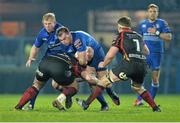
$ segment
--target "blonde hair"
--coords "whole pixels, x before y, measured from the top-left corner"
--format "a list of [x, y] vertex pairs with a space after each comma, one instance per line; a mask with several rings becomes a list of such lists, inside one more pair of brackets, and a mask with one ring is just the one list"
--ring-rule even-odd
[[56, 22], [56, 18], [54, 13], [48, 13], [44, 14], [42, 18], [42, 22], [46, 21], [50, 19], [55, 22]]

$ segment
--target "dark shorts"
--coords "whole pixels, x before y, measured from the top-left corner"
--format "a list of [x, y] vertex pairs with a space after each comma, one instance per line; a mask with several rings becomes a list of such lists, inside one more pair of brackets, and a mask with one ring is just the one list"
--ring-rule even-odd
[[53, 56], [48, 56], [44, 57], [40, 63], [36, 72], [36, 76], [37, 80], [46, 82], [47, 80], [51, 78], [57, 82], [58, 84], [63, 85], [69, 85], [74, 81], [75, 77], [73, 74], [72, 66], [70, 61], [64, 57], [56, 55], [56, 56], [51, 55]]
[[129, 78], [133, 81], [137, 83], [142, 84], [144, 80], [144, 78], [147, 72], [147, 65], [145, 61], [141, 62], [142, 61], [134, 61], [132, 60], [129, 62], [125, 60], [122, 60], [116, 67], [112, 69], [113, 73], [122, 80], [124, 80], [121, 77], [121, 75], [125, 76], [124, 75], [128, 78]]

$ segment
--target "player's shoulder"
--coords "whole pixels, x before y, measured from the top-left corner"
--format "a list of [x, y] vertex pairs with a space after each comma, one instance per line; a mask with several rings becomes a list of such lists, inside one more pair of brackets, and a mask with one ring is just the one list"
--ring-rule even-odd
[[76, 31], [71, 31], [74, 33], [81, 35], [85, 34], [86, 36], [87, 34], [87, 32], [80, 30]]
[[41, 29], [38, 34], [38, 37], [45, 37], [47, 34], [47, 32], [45, 28], [44, 27], [42, 28]]
[[148, 19], [145, 19], [140, 21], [140, 25], [144, 24], [149, 22]]
[[61, 27], [63, 27], [63, 25], [59, 23], [56, 23], [55, 27], [53, 28], [56, 30]]
[[131, 32], [133, 33], [139, 37], [142, 38], [142, 35], [135, 31]]
[[159, 18], [157, 20], [158, 23], [162, 23], [167, 24], [167, 21], [163, 19]]
[[88, 33], [84, 31], [79, 30], [77, 31], [72, 31], [71, 34], [78, 36], [76, 37], [86, 38], [91, 37], [89, 33], [88, 35]]

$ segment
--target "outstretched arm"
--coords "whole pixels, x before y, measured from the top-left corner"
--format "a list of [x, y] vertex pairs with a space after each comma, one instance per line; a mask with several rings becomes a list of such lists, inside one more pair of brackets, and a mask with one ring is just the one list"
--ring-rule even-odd
[[171, 41], [172, 37], [172, 34], [170, 33], [160, 33], [159, 37], [167, 42]]
[[112, 61], [116, 54], [119, 50], [117, 47], [113, 46], [112, 45], [105, 57], [103, 65], [100, 67], [105, 67]]
[[27, 62], [26, 63], [26, 67], [30, 67], [32, 63], [35, 59], [39, 51], [39, 48], [35, 47], [37, 46], [32, 46], [30, 53], [30, 55]]

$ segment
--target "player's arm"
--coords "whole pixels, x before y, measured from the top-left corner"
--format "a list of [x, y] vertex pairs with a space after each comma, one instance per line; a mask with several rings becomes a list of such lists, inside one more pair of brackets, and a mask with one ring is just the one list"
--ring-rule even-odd
[[117, 47], [113, 46], [112, 45], [105, 57], [104, 61], [103, 66], [100, 67], [105, 67], [112, 61], [116, 54], [119, 50]]
[[163, 31], [159, 33], [159, 37], [167, 42], [171, 41], [172, 37], [171, 31], [169, 27], [167, 22], [165, 21], [162, 22], [162, 28], [163, 26], [162, 30]]
[[86, 55], [86, 51], [81, 51], [83, 52], [78, 52], [77, 54], [77, 58], [79, 62], [79, 64], [85, 66], [87, 63]]
[[27, 62], [26, 61], [26, 66], [29, 67], [30, 67], [33, 61], [35, 61], [35, 59], [39, 51], [39, 47], [38, 49], [37, 47], [33, 45], [30, 52], [30, 55]]
[[171, 41], [172, 37], [172, 34], [170, 33], [160, 33], [159, 37], [167, 42]]
[[150, 52], [149, 49], [145, 43], [144, 45], [144, 51], [143, 51], [145, 55], [149, 55]]

